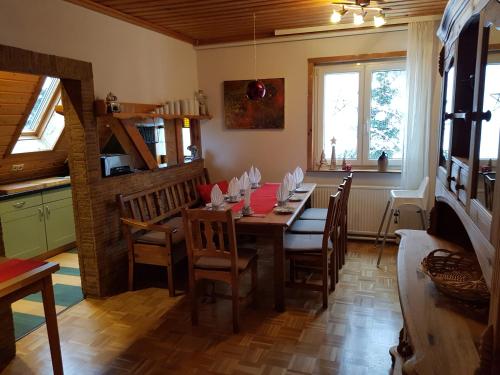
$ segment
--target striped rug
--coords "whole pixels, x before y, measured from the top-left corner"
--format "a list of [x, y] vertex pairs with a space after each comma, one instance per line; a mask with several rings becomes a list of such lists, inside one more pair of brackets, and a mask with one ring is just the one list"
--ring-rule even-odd
[[[83, 300], [77, 250], [75, 249], [64, 253], [59, 254], [49, 260], [60, 264], [60, 270], [52, 276], [56, 306], [56, 311], [58, 314]], [[40, 326], [45, 323], [43, 306], [41, 293], [37, 293], [28, 296], [12, 304], [16, 341]]]

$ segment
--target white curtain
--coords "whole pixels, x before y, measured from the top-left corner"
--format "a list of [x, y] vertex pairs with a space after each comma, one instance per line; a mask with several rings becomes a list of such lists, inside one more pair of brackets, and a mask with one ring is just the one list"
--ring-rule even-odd
[[402, 189], [416, 189], [424, 177], [429, 175], [429, 155], [435, 155], [435, 150], [430, 150], [429, 143], [433, 106], [433, 94], [436, 68], [438, 63], [436, 28], [436, 22], [415, 22], [409, 23], [408, 30], [407, 57], [407, 88], [408, 92], [407, 125], [404, 136], [403, 159], [401, 185]]

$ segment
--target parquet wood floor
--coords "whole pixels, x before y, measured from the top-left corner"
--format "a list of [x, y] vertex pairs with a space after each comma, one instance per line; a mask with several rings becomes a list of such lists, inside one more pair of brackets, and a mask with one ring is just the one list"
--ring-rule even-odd
[[[264, 375], [287, 374], [389, 374], [391, 362], [388, 350], [397, 340], [402, 321], [398, 299], [395, 269], [396, 246], [386, 247], [381, 270], [376, 268], [376, 251], [372, 242], [350, 242], [348, 255], [336, 291], [330, 295], [329, 310], [322, 310], [320, 293], [287, 290], [287, 308], [285, 313], [276, 313], [273, 308], [272, 287], [272, 252], [267, 246], [259, 246], [259, 295], [258, 307], [242, 307], [241, 334], [232, 334], [230, 301], [219, 300], [214, 304], [202, 304], [200, 308], [200, 326], [192, 327], [190, 322], [189, 303], [184, 296], [169, 298], [167, 289], [151, 288], [126, 293], [102, 300], [87, 299], [58, 316], [65, 374], [253, 374]], [[51, 367], [45, 325], [17, 342], [18, 355], [2, 375], [51, 374]]]

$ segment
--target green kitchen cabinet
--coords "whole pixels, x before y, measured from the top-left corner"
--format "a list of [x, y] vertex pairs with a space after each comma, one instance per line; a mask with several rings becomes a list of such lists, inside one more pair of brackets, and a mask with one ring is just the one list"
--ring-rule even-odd
[[20, 210], [8, 212], [2, 215], [1, 219], [3, 238], [5, 250], [5, 256], [12, 258], [30, 258], [42, 254], [47, 251], [46, 232], [45, 227], [44, 216], [42, 206], [36, 206]]
[[29, 258], [42, 255], [48, 251], [61, 247], [75, 241], [75, 228], [73, 212], [73, 206], [70, 187], [67, 187], [48, 191], [40, 192], [6, 200], [0, 202], [0, 220], [6, 257], [17, 258]]
[[74, 221], [72, 199], [68, 198], [44, 204], [45, 218], [45, 225], [47, 240], [47, 246], [48, 250], [54, 249], [75, 241], [75, 226]]

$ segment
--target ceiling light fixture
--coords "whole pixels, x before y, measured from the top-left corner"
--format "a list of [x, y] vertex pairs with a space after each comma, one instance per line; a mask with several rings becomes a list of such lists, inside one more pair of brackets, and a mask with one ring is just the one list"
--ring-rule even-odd
[[375, 15], [373, 19], [375, 28], [376, 27], [380, 27], [387, 23], [386, 22], [385, 16], [381, 10], [378, 15]]
[[256, 16], [253, 12], [253, 30], [254, 62], [254, 70], [255, 80], [250, 81], [247, 86], [246, 93], [248, 100], [258, 100], [263, 99], [266, 93], [266, 89], [265, 85], [262, 81], [257, 78], [257, 57], [256, 34]]
[[360, 12], [362, 13], [354, 13], [353, 17], [354, 17], [353, 23], [357, 25], [360, 25], [364, 23], [364, 16], [367, 14], [364, 12]]
[[343, 5], [342, 8], [340, 11], [336, 9], [335, 8], [330, 18], [330, 21], [335, 24], [340, 22], [342, 18], [342, 16], [346, 14], [347, 12], [347, 11]]

